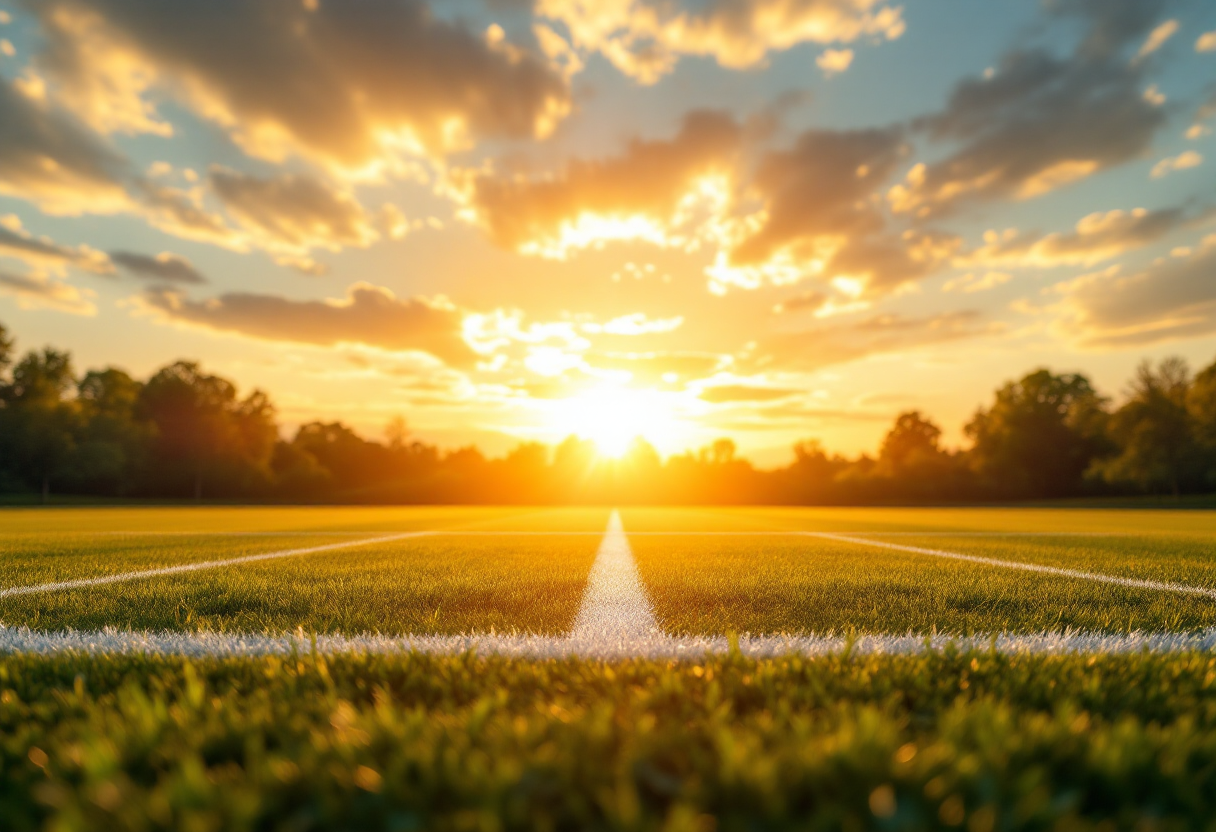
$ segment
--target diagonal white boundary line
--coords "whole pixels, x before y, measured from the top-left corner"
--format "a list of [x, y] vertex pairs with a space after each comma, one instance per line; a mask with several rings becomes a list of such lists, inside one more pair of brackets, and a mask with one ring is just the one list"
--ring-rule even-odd
[[204, 561], [76, 579], [0, 589], [0, 598], [66, 590], [133, 581], [142, 579], [217, 568], [262, 561], [307, 555], [326, 551], [370, 545], [426, 535], [430, 532], [407, 532], [359, 540], [348, 540], [322, 545]]
[[1128, 578], [1080, 570], [959, 553], [895, 543], [829, 532], [804, 532], [805, 535], [844, 542], [998, 567], [1136, 588], [1203, 596], [1216, 599], [1216, 589], [1170, 582]]

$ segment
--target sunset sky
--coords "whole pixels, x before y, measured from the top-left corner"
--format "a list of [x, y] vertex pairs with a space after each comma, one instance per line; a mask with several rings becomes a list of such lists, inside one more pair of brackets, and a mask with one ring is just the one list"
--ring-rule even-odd
[[141, 377], [179, 356], [273, 396], [285, 424], [336, 418], [377, 436], [391, 417], [403, 414], [417, 437], [449, 447], [475, 442], [494, 454], [524, 438], [552, 442], [580, 432], [609, 446], [640, 432], [666, 454], [729, 435], [757, 462], [783, 462], [793, 440], [816, 437], [838, 452], [873, 451], [896, 413], [917, 407], [940, 421], [949, 445], [962, 442], [961, 426], [999, 383], [1040, 366], [1083, 371], [1114, 397], [1141, 358], [1180, 354], [1198, 368], [1216, 359], [1216, 3], [1137, 0], [671, 0], [278, 0], [0, 0], [0, 319], [25, 349], [51, 344], [72, 350], [78, 369], [116, 364]]

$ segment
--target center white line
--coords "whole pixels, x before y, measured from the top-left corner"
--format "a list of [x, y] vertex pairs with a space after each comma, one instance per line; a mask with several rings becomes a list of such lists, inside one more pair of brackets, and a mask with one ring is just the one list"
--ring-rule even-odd
[[980, 564], [1002, 568], [1026, 571], [1135, 588], [1203, 596], [1216, 599], [1216, 589], [1170, 582], [1128, 578], [1086, 571], [939, 550], [829, 532], [803, 532], [809, 536], [850, 543]]
[[570, 637], [573, 642], [630, 641], [662, 635], [641, 582], [618, 511], [613, 510], [588, 579], [588, 583]]
[[400, 533], [361, 540], [349, 540], [309, 547], [212, 560], [63, 581], [7, 588], [0, 590], [0, 598], [82, 588], [144, 579], [276, 559], [307, 555], [326, 551], [370, 545], [431, 534], [425, 531]]

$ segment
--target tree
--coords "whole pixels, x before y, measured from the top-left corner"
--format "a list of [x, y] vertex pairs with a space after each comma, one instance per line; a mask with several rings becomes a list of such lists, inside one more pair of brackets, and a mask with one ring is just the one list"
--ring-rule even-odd
[[1187, 409], [1193, 424], [1196, 439], [1210, 453], [1216, 453], [1216, 361], [1194, 377], [1187, 395]]
[[111, 368], [89, 371], [77, 385], [77, 400], [81, 421], [80, 435], [69, 478], [76, 488], [95, 493], [122, 493], [130, 488], [145, 460], [155, 435], [153, 424], [137, 419], [136, 410], [143, 385], [121, 369]]
[[1203, 474], [1200, 450], [1188, 406], [1191, 383], [1189, 368], [1182, 358], [1173, 357], [1162, 360], [1155, 370], [1148, 360], [1142, 363], [1129, 387], [1127, 400], [1111, 418], [1111, 433], [1121, 452], [1104, 467], [1104, 472], [1110, 480], [1132, 482], [1146, 490], [1167, 490], [1177, 497], [1187, 487], [1197, 484]]
[[1105, 434], [1106, 402], [1094, 389], [1086, 377], [1079, 374], [1054, 374], [1044, 368], [997, 389], [993, 405], [988, 410], [980, 409], [965, 427], [966, 434], [974, 443], [969, 455], [973, 467], [995, 493], [1018, 497], [1056, 497], [1079, 493], [1085, 473], [1096, 459], [1111, 451], [1110, 444]]
[[13, 368], [11, 381], [0, 389], [0, 399], [3, 403], [3, 423], [0, 428], [5, 446], [0, 454], [21, 481], [39, 488], [44, 503], [48, 500], [52, 481], [64, 474], [68, 462], [76, 448], [76, 435], [79, 425], [76, 403], [66, 398], [74, 383], [70, 354], [47, 347], [41, 352], [31, 351]]
[[157, 432], [153, 462], [171, 489], [187, 481], [195, 499], [202, 499], [205, 479], [212, 478], [220, 488], [235, 492], [248, 492], [257, 483], [269, 481], [271, 460], [277, 429], [274, 424], [274, 410], [265, 394], [256, 390], [243, 400], [238, 400], [236, 387], [229, 380], [203, 373], [197, 363], [180, 361], [159, 370], [140, 391], [136, 413], [155, 424]]
[[6, 328], [0, 323], [0, 374], [3, 374], [11, 364], [14, 347], [14, 342], [8, 335]]
[[919, 411], [909, 411], [899, 415], [890, 431], [885, 436], [880, 451], [879, 459], [892, 471], [900, 471], [920, 461], [932, 460], [942, 454], [939, 443], [942, 432], [938, 426], [921, 415]]
[[404, 417], [400, 415], [395, 415], [388, 423], [385, 429], [385, 436], [389, 449], [395, 451], [400, 451], [406, 447], [406, 441], [409, 436], [409, 431], [407, 423]]

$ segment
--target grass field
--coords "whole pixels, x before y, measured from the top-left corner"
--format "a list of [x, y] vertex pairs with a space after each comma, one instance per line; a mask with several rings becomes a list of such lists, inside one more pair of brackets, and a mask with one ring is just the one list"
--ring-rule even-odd
[[[1211, 512], [979, 509], [622, 509], [618, 526], [609, 509], [361, 508], [86, 509], [0, 510], [0, 816], [3, 829], [823, 829], [1216, 829], [1216, 654], [1210, 648], [1113, 654], [1082, 646], [1053, 655], [1030, 648], [985, 648], [983, 637], [1002, 632], [1050, 636], [1068, 628], [1110, 634], [1211, 634], [1216, 626], [1216, 518]], [[938, 636], [937, 649], [904, 639], [901, 654], [856, 652], [844, 641], [824, 655], [787, 654], [761, 659], [683, 638], [740, 635], [741, 650], [767, 634], [831, 634]], [[434, 653], [408, 652], [410, 642], [385, 641], [383, 653], [315, 652], [311, 635], [398, 637], [492, 632], [505, 639], [463, 654], [458, 640]], [[177, 634], [195, 658], [116, 647], [112, 633], [147, 630]], [[76, 650], [23, 646], [21, 626], [50, 639], [77, 629]], [[244, 655], [250, 637], [285, 635], [278, 655]], [[485, 653], [513, 639], [550, 658], [513, 658]], [[949, 636], [976, 635], [971, 647], [950, 647]], [[586, 651], [599, 643], [612, 647], [610, 660]]]

